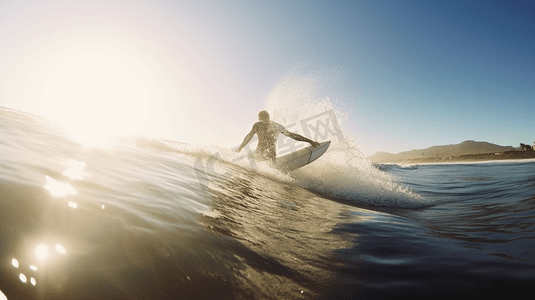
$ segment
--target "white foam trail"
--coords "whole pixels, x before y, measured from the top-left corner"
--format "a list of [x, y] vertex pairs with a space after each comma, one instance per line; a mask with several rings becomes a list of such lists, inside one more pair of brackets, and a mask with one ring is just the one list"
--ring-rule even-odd
[[342, 142], [334, 144], [324, 156], [312, 164], [296, 171], [292, 174], [297, 185], [326, 196], [332, 198], [376, 206], [412, 208], [430, 206], [431, 202], [425, 199], [407, 187], [397, 182], [395, 177], [376, 168], [365, 158], [350, 140], [346, 139]]

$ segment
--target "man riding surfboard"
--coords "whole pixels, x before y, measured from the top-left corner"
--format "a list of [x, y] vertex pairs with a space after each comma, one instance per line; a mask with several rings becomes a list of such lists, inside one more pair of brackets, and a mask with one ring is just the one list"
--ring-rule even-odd
[[240, 152], [251, 140], [256, 133], [258, 137], [258, 145], [256, 151], [261, 158], [274, 161], [276, 157], [276, 142], [279, 132], [295, 140], [309, 143], [313, 146], [316, 147], [320, 144], [296, 133], [293, 133], [285, 129], [283, 125], [270, 121], [270, 114], [266, 111], [262, 111], [258, 113], [259, 122], [254, 123], [252, 130], [247, 134], [242, 143], [236, 152]]

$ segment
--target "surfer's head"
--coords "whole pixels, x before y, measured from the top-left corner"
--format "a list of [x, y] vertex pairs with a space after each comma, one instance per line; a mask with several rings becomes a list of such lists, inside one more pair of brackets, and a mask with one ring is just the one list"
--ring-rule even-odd
[[268, 112], [264, 110], [260, 112], [259, 111], [258, 117], [260, 121], [265, 122], [269, 122], [270, 118], [270, 116]]

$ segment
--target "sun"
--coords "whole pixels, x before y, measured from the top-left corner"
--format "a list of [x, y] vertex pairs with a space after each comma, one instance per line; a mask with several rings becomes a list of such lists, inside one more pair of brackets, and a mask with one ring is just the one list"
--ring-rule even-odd
[[52, 50], [48, 58], [47, 67], [39, 72], [46, 72], [46, 82], [42, 96], [43, 111], [45, 116], [60, 124], [72, 135], [74, 139], [88, 145], [97, 144], [109, 138], [128, 135], [142, 134], [147, 124], [147, 113], [150, 108], [151, 82], [150, 76], [152, 72], [143, 63], [143, 57], [137, 56], [134, 51], [126, 46], [108, 41], [71, 41], [72, 45], [65, 43], [60, 44], [57, 48]]

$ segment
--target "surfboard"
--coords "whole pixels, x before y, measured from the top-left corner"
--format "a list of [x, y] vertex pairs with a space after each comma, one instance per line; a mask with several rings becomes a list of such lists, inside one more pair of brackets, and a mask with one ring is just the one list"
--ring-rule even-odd
[[275, 159], [275, 166], [279, 169], [286, 171], [291, 171], [309, 164], [316, 160], [326, 152], [330, 145], [330, 141], [320, 143], [317, 147], [310, 146], [288, 154], [281, 157]]

